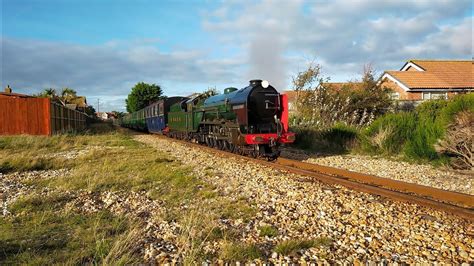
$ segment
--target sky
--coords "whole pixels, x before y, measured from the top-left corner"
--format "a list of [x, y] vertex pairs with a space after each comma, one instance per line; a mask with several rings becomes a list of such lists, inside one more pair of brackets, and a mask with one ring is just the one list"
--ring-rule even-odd
[[259, 1], [161, 0], [1, 0], [1, 74], [2, 88], [9, 84], [18, 93], [34, 94], [46, 88], [73, 88], [97, 109], [98, 98], [101, 111], [125, 111], [125, 99], [133, 86], [138, 82], [159, 84], [166, 96], [187, 95], [214, 87], [220, 91], [229, 86], [240, 88], [247, 86], [249, 79], [266, 79], [280, 91], [291, 89], [292, 77], [313, 62], [321, 65], [323, 76], [335, 82], [353, 81], [360, 78], [365, 65], [369, 64], [380, 73], [386, 70], [397, 70], [409, 59], [458, 59], [471, 60], [473, 56], [473, 3], [468, 0], [421, 0], [417, 1], [397, 0], [293, 0]]

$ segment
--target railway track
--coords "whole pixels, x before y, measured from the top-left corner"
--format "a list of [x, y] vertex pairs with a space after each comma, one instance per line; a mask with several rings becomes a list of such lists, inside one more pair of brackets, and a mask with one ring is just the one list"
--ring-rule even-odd
[[335, 184], [344, 186], [350, 189], [371, 194], [376, 195], [394, 200], [413, 203], [436, 210], [443, 211], [474, 222], [474, 196], [411, 183], [394, 180], [331, 167], [307, 163], [286, 158], [278, 158], [275, 162], [270, 162], [258, 159], [251, 158], [244, 156], [177, 139], [172, 139], [164, 136], [154, 135], [160, 138], [165, 138], [188, 146], [200, 148], [220, 155], [232, 158], [238, 158], [264, 165], [277, 169], [309, 177], [311, 180], [318, 181], [329, 184]]

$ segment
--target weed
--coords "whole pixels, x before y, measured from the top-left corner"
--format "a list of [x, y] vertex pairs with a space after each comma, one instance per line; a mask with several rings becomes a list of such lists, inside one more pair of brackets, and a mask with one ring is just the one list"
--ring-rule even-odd
[[112, 247], [119, 245], [114, 241], [128, 230], [129, 224], [125, 218], [114, 216], [107, 212], [100, 212], [87, 217], [79, 214], [72, 213], [58, 212], [66, 199], [59, 196], [40, 197], [36, 196], [30, 196], [18, 200], [10, 210], [14, 214], [14, 218], [0, 220], [0, 264], [51, 264], [55, 263], [68, 264], [81, 264], [85, 263], [96, 264], [104, 260], [109, 254]]
[[243, 262], [259, 258], [263, 256], [261, 250], [254, 244], [237, 243], [229, 242], [222, 245], [220, 251], [219, 258], [227, 262]]
[[278, 235], [278, 229], [272, 226], [268, 225], [269, 226], [261, 226], [259, 229], [260, 233], [258, 234], [262, 237], [266, 237], [264, 236], [270, 237], [274, 237]]

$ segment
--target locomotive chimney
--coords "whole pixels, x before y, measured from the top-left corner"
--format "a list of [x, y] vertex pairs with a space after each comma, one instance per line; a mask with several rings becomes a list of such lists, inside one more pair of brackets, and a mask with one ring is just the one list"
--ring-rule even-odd
[[262, 80], [258, 79], [253, 79], [255, 80], [250, 80], [250, 85], [252, 86], [256, 86], [261, 84]]

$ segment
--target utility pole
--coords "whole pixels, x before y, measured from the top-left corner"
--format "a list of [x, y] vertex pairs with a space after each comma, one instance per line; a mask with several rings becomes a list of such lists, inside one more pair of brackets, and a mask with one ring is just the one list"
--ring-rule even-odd
[[100, 100], [98, 97], [97, 102], [97, 113], [101, 112], [100, 111], [100, 102], [99, 104]]

